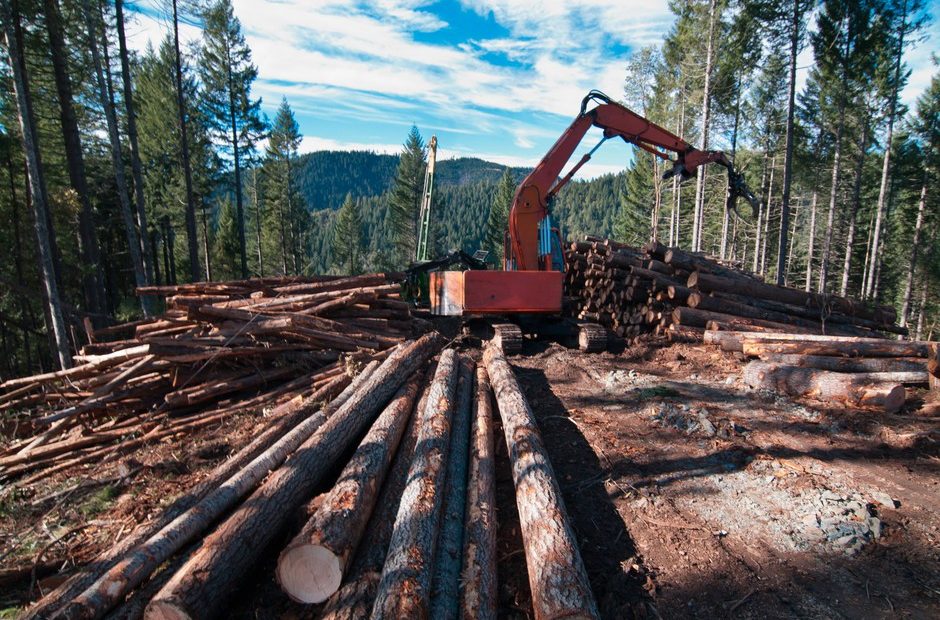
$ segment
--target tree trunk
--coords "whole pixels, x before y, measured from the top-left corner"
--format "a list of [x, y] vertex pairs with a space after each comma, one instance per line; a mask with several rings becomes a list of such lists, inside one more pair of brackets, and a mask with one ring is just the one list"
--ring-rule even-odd
[[900, 325], [905, 328], [908, 323], [908, 316], [910, 309], [914, 277], [917, 266], [920, 239], [920, 235], [923, 223], [927, 197], [928, 183], [928, 178], [926, 173], [925, 178], [921, 190], [918, 206], [918, 210], [911, 250], [911, 255], [908, 273], [904, 291], [902, 307], [900, 314]]
[[818, 280], [817, 293], [826, 293], [829, 271], [829, 265], [838, 189], [840, 170], [842, 140], [845, 118], [844, 91], [840, 97], [839, 114], [835, 137], [832, 174], [828, 215]]
[[247, 261], [247, 249], [244, 212], [242, 193], [241, 166], [239, 150], [240, 146], [237, 125], [237, 110], [232, 72], [232, 60], [226, 47], [226, 66], [228, 87], [231, 134], [231, 143], [233, 151], [234, 179], [234, 190], [236, 201], [236, 213], [239, 244], [239, 254], [241, 278], [245, 280], [248, 276]]
[[496, 536], [497, 528], [493, 431], [492, 392], [484, 366], [476, 368], [477, 388], [471, 416], [472, 426], [468, 483], [466, 528], [464, 534], [464, 555], [461, 582], [460, 619], [496, 620], [497, 616], [497, 579]]
[[289, 467], [278, 468], [224, 523], [204, 539], [202, 547], [153, 599], [147, 609], [147, 618], [184, 618], [214, 616], [223, 608], [232, 592], [256, 565], [259, 556], [276, 535], [280, 534], [296, 509], [312, 494], [327, 472], [371, 423], [379, 411], [440, 346], [440, 336], [430, 334], [414, 342], [402, 346], [390, 355], [350, 399], [326, 420], [322, 427], [293, 452]]
[[764, 218], [763, 231], [761, 237], [760, 262], [759, 274], [763, 275], [766, 274], [766, 263], [769, 232], [769, 223], [772, 207], [773, 187], [776, 165], [776, 153], [771, 160], [767, 195], [766, 197]]
[[[756, 274], [760, 272], [760, 253], [762, 229], [762, 222], [766, 215], [769, 204], [769, 198], [766, 198], [759, 203], [758, 212], [755, 229], [754, 254], [752, 261], [752, 272]], [[761, 184], [761, 191], [763, 196], [769, 197], [769, 190], [767, 185], [768, 165], [769, 154], [765, 148], [762, 161]]]
[[840, 295], [844, 297], [847, 293], [851, 270], [852, 254], [855, 239], [857, 214], [860, 208], [862, 178], [864, 170], [864, 165], [868, 142], [870, 124], [867, 119], [863, 119], [864, 124], [856, 165], [853, 189], [851, 211], [849, 217], [849, 224], [840, 290]]
[[[80, 135], [73, 102], [73, 92], [67, 64], [68, 55], [65, 46], [60, 13], [57, 0], [43, 0], [46, 28], [50, 42], [51, 58], [59, 102], [60, 120], [70, 183], [77, 195], [80, 204], [79, 217], [79, 249], [83, 264], [83, 286], [86, 304], [91, 313], [101, 315], [106, 313], [106, 297], [103, 285], [98, 243], [93, 211], [89, 195]], [[100, 326], [100, 317], [93, 317], [96, 326]]]
[[[717, 8], [717, 0], [711, 0], [709, 8], [708, 34], [706, 45], [705, 70], [703, 91], [702, 114], [702, 123], [701, 150], [707, 150], [709, 142], [711, 89], [715, 25]], [[706, 174], [704, 167], [700, 167], [696, 177], [696, 190], [692, 247], [693, 251], [701, 251], [704, 215], [705, 183]]]
[[440, 531], [434, 561], [430, 606], [430, 617], [452, 620], [457, 620], [460, 608], [459, 581], [463, 566], [463, 537], [465, 526], [465, 513], [467, 494], [468, 453], [470, 440], [470, 417], [474, 391], [474, 366], [470, 358], [460, 358], [459, 371], [447, 466], [446, 483]]
[[807, 243], [807, 251], [806, 280], [804, 289], [808, 294], [812, 289], [812, 278], [813, 264], [814, 246], [816, 231], [817, 199], [818, 193], [814, 188], [811, 201], [811, 217]]
[[430, 617], [429, 611], [434, 559], [443, 506], [445, 480], [460, 361], [454, 350], [450, 349], [442, 353], [420, 424], [416, 449], [402, 496], [371, 617], [376, 618]]
[[[139, 287], [148, 285], [141, 254], [141, 245], [131, 205], [130, 205], [116, 114], [110, 92], [110, 70], [106, 39], [100, 39], [103, 47], [99, 50], [99, 32], [100, 13], [89, 5], [85, 8], [86, 25], [88, 33], [88, 44], [91, 52], [99, 98], [106, 117], [110, 148], [111, 160], [121, 214], [136, 286]], [[149, 297], [141, 297], [141, 306], [145, 316], [153, 315]]]
[[300, 532], [285, 548], [278, 558], [276, 577], [283, 590], [293, 599], [303, 603], [321, 603], [338, 590], [343, 576], [365, 530], [390, 464], [409, 420], [418, 390], [419, 376], [415, 375], [385, 409], [360, 444], [358, 449], [340, 475], [338, 481]]
[[[411, 416], [406, 431], [376, 503], [375, 509], [347, 574], [345, 585], [326, 603], [321, 617], [325, 620], [359, 620], [370, 615], [398, 510], [417, 442], [418, 430], [429, 395], [431, 384], [428, 380]], [[434, 377], [435, 365], [433, 362], [426, 375], [427, 379]]]
[[20, 127], [30, 187], [44, 291], [51, 332], [60, 367], [65, 369], [71, 366], [70, 349], [63, 313], [54, 263], [55, 258], [51, 238], [48, 198], [39, 149], [38, 136], [25, 62], [19, 9], [17, 0], [0, 0], [0, 8], [7, 51], [10, 59]]
[[892, 87], [887, 118], [888, 123], [885, 138], [885, 148], [879, 192], [872, 243], [872, 260], [869, 266], [867, 286], [863, 293], [863, 298], [872, 298], [877, 290], [875, 272], [877, 261], [875, 257], [879, 256], [881, 236], [882, 221], [886, 208], [891, 166], [891, 155], [895, 118], [897, 114], [898, 92], [901, 76], [901, 68], [905, 35], [907, 31], [907, 1], [905, 0], [902, 10], [903, 14], [902, 21], [897, 39], [897, 45], [893, 59], [894, 63]]
[[801, 14], [801, 0], [792, 0], [792, 23], [791, 21], [787, 113], [785, 143], [785, 153], [781, 207], [781, 216], [776, 267], [776, 281], [777, 285], [783, 285], [786, 280], [786, 273], [790, 210], [790, 196], [792, 177], [793, 152], [795, 143], [794, 128], [795, 97], [797, 58], [799, 53]]
[[255, 214], [257, 251], [258, 265], [258, 277], [264, 277], [263, 247], [262, 246], [262, 214], [261, 199], [258, 189], [258, 172], [257, 167], [251, 171], [252, 175], [252, 179], [251, 183], [253, 195], [253, 203]]
[[[740, 79], [736, 79], [735, 84], [736, 93], [735, 106], [735, 113], [731, 141], [731, 158], [733, 162], [736, 155], [736, 149], [741, 111], [741, 101], [742, 87]], [[728, 237], [731, 218], [731, 213], [729, 209], [724, 209], [723, 213], [721, 239], [719, 256], [723, 260], [727, 259], [728, 243]]]
[[149, 230], [145, 202], [142, 169], [139, 150], [135, 108], [133, 96], [133, 87], [126, 41], [123, 8], [123, 0], [115, 0], [116, 21], [118, 38], [128, 136], [130, 144], [132, 177], [134, 182], [134, 190], [137, 222], [140, 234], [142, 259], [146, 276], [148, 283], [152, 282], [154, 274], [153, 264], [154, 258], [151, 254], [146, 241]]
[[533, 414], [511, 368], [502, 353], [494, 347], [486, 347], [484, 361], [495, 393], [513, 473], [520, 524], [527, 564], [534, 616], [537, 620], [557, 618], [600, 618], [574, 533], [569, 521], [559, 485], [555, 476]]
[[743, 373], [744, 381], [751, 387], [776, 390], [792, 396], [807, 397], [829, 403], [835, 403], [851, 407], [876, 409], [888, 413], [896, 412], [904, 403], [906, 394], [905, 388], [900, 384], [882, 381], [887, 378], [880, 373], [845, 374], [814, 369], [780, 366], [766, 362], [754, 361], [746, 366]]
[[186, 204], [185, 209], [185, 221], [190, 272], [191, 279], [194, 283], [200, 280], [198, 248], [198, 237], [196, 221], [196, 207], [194, 194], [191, 163], [189, 147], [187, 111], [184, 91], [182, 69], [182, 57], [180, 49], [179, 24], [177, 0], [172, 0], [175, 61], [175, 68], [176, 94], [180, 131], [181, 162], [184, 174]]

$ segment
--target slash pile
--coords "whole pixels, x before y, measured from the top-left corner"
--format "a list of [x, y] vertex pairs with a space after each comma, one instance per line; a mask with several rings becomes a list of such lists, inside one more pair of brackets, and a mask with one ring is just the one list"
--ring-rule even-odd
[[73, 466], [113, 457], [169, 436], [216, 424], [235, 413], [270, 408], [325, 387], [346, 373], [346, 366], [381, 358], [387, 349], [423, 330], [423, 322], [411, 316], [409, 304], [400, 298], [400, 286], [383, 273], [343, 278], [269, 279], [146, 288], [138, 293], [166, 296], [166, 312], [158, 318], [89, 331], [89, 342], [74, 358], [75, 366], [66, 370], [7, 380], [0, 385], [0, 412], [6, 416], [4, 434], [14, 439], [0, 450], [0, 478], [25, 485]]
[[655, 241], [636, 248], [607, 239], [587, 237], [584, 241], [572, 243], [566, 253], [566, 295], [572, 303], [576, 317], [605, 325], [618, 336], [634, 341], [644, 334], [700, 337], [701, 330], [734, 330], [769, 333], [826, 334], [863, 337], [884, 337], [883, 332], [906, 334], [906, 330], [894, 325], [896, 314], [890, 306], [867, 306], [846, 298], [812, 293], [766, 283], [757, 277], [700, 254], [667, 247]]

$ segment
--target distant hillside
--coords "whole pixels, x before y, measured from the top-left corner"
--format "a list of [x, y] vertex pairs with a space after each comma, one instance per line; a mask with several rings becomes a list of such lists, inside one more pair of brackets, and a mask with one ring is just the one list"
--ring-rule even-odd
[[[357, 197], [382, 195], [392, 184], [399, 160], [398, 156], [380, 154], [364, 151], [320, 151], [301, 155], [296, 165], [296, 177], [301, 193], [312, 211], [325, 209], [334, 210], [339, 208], [347, 193]], [[464, 186], [482, 182], [496, 182], [506, 169], [503, 165], [474, 158], [459, 158], [438, 161], [435, 183], [438, 187], [447, 186]], [[528, 170], [524, 168], [512, 168], [516, 177], [521, 178]]]

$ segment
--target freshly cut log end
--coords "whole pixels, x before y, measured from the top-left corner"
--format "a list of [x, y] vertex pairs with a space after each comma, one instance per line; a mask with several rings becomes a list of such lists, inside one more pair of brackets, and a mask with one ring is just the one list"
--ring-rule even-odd
[[153, 601], [147, 608], [146, 613], [147, 620], [191, 620], [191, 617], [187, 611], [168, 600]]
[[498, 347], [507, 355], [512, 355], [521, 353], [523, 339], [521, 329], [517, 325], [509, 323], [503, 323], [501, 324], [493, 324], [494, 334], [492, 341], [494, 345]]
[[606, 350], [608, 342], [608, 332], [606, 328], [600, 325], [594, 324], [582, 324], [579, 329], [578, 340], [579, 350], [586, 352], [598, 352]]
[[285, 550], [279, 559], [277, 567], [277, 578], [283, 590], [292, 598], [302, 603], [313, 604], [324, 602], [339, 588], [343, 575], [339, 558], [330, 550], [318, 545], [307, 544], [290, 547]]

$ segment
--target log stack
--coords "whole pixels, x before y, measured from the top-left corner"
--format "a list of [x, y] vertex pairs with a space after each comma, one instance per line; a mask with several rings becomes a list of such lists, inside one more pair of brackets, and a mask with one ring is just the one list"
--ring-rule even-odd
[[426, 323], [411, 316], [409, 304], [402, 299], [394, 275], [372, 274], [354, 277], [280, 278], [142, 288], [140, 294], [165, 296], [166, 312], [153, 319], [88, 331], [89, 341], [74, 357], [75, 366], [66, 370], [7, 380], [0, 384], [0, 412], [7, 421], [7, 434], [15, 438], [0, 451], [0, 479], [18, 479], [25, 485], [61, 470], [133, 450], [145, 444], [215, 424], [237, 413], [270, 409], [316, 391], [347, 372], [347, 365], [360, 366], [372, 359], [381, 359], [389, 348], [424, 331]]
[[667, 247], [655, 241], [638, 248], [607, 239], [587, 237], [582, 241], [571, 243], [566, 252], [565, 290], [571, 312], [577, 318], [602, 324], [629, 342], [635, 342], [645, 335], [663, 335], [680, 339], [698, 336], [705, 330], [725, 330], [770, 333], [827, 334], [884, 339], [886, 333], [906, 335], [907, 331], [895, 325], [896, 315], [891, 307], [865, 305], [847, 298], [817, 294], [765, 283], [759, 277], [704, 255]]
[[744, 367], [743, 380], [751, 387], [769, 389], [793, 396], [811, 398], [829, 404], [894, 413], [905, 404], [908, 386], [934, 387], [940, 374], [937, 343], [869, 338], [795, 334], [761, 334], [749, 332], [716, 332], [705, 332], [704, 343], [718, 345], [722, 350], [734, 352], [756, 359]]
[[[497, 618], [496, 515], [493, 418], [500, 415], [511, 462], [536, 617], [598, 618], [598, 611], [554, 473], [531, 410], [503, 353], [491, 345], [481, 365], [449, 348], [427, 372], [424, 365], [443, 342], [436, 333], [395, 347], [381, 363], [373, 361], [325, 407], [306, 400], [294, 409], [302, 413], [296, 424], [281, 427], [282, 432], [251, 443], [155, 520], [142, 526], [24, 614], [26, 618], [142, 617], [153, 620], [222, 617], [236, 589], [256, 574], [261, 560], [275, 542], [295, 533], [280, 555], [275, 573], [281, 588], [298, 603], [326, 605], [308, 610], [323, 618]], [[306, 523], [292, 527], [292, 517], [306, 500], [316, 506]], [[317, 486], [346, 456], [345, 467], [328, 490]]]

